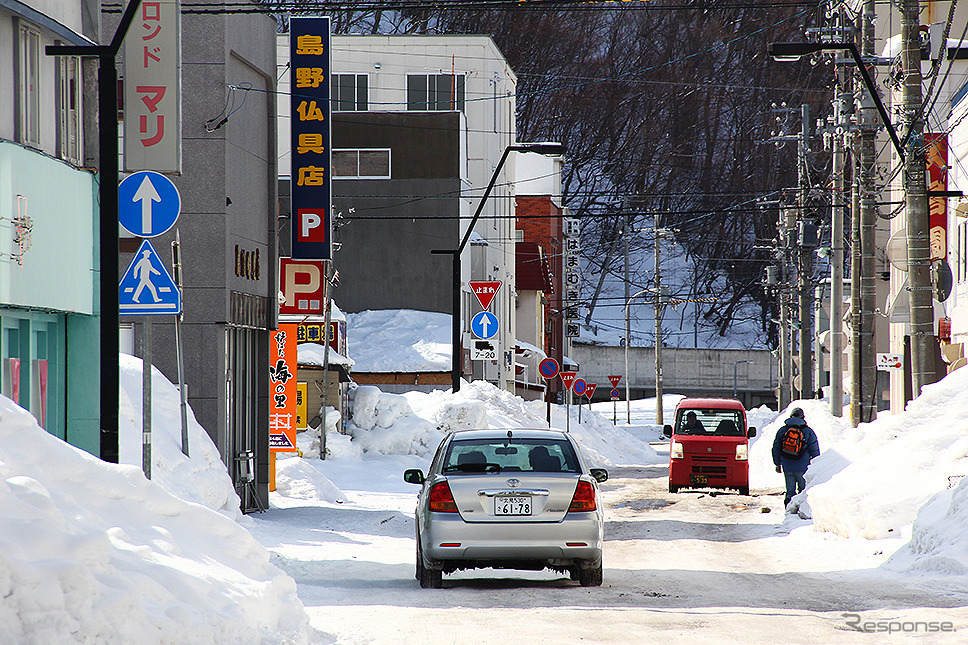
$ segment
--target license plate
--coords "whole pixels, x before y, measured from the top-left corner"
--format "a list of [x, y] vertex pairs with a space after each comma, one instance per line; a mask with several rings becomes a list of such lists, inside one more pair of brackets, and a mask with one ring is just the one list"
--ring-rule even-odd
[[707, 475], [701, 474], [690, 474], [690, 484], [708, 484], [708, 479]]
[[495, 498], [494, 515], [532, 515], [532, 497], [528, 496], [503, 496]]

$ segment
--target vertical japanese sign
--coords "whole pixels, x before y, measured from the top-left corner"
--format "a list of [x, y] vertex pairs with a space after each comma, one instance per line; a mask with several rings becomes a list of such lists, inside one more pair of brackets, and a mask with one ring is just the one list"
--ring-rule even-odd
[[296, 451], [297, 409], [297, 324], [280, 324], [278, 330], [270, 332], [270, 349], [269, 382], [270, 386], [269, 445], [271, 452], [289, 452]]
[[[948, 146], [947, 135], [943, 133], [925, 133], [925, 144], [927, 161], [928, 187], [930, 191], [944, 191], [948, 190], [947, 183]], [[947, 259], [947, 199], [943, 197], [929, 197], [929, 222], [930, 260]]]
[[331, 219], [331, 143], [330, 70], [331, 63], [330, 32], [330, 17], [294, 18], [290, 22], [291, 188], [292, 237], [291, 254], [292, 259], [332, 260]]
[[124, 44], [125, 67], [124, 75], [124, 169], [129, 172], [152, 170], [164, 173], [181, 173], [181, 120], [180, 29], [181, 19], [180, 0], [142, 0]]

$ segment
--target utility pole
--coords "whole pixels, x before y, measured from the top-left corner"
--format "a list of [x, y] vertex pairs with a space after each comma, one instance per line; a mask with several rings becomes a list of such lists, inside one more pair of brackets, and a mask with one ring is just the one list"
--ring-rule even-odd
[[927, 198], [924, 141], [924, 121], [922, 109], [922, 83], [919, 29], [919, 0], [902, 0], [901, 5], [902, 15], [901, 20], [903, 87], [903, 113], [907, 129], [903, 180], [904, 184], [908, 257], [908, 277], [910, 304], [910, 331], [912, 396], [919, 396], [923, 386], [935, 382], [935, 360], [936, 342], [934, 331], [929, 237], [929, 211]]
[[[864, 83], [857, 83], [860, 108], [858, 116], [859, 135], [856, 140], [855, 207], [853, 213], [854, 227], [851, 286], [852, 306], [851, 421], [855, 428], [859, 423], [872, 421], [876, 414], [876, 373], [874, 335], [874, 309], [876, 304], [875, 265], [875, 238], [877, 214], [875, 199], [878, 193], [875, 182], [877, 115], [873, 99]], [[875, 0], [866, 0], [859, 19], [862, 57], [874, 57], [874, 28]]]
[[812, 315], [813, 311], [812, 256], [815, 242], [809, 239], [811, 231], [815, 231], [815, 225], [807, 220], [810, 186], [808, 170], [809, 139], [810, 129], [809, 106], [804, 103], [801, 107], [801, 129], [798, 144], [798, 194], [799, 216], [798, 261], [798, 287], [800, 324], [799, 329], [799, 377], [800, 381], [799, 394], [800, 398], [813, 398], [814, 394], [812, 361], [813, 351]]
[[780, 308], [780, 380], [778, 410], [782, 410], [793, 401], [793, 368], [790, 325], [790, 318], [791, 314], [787, 292], [791, 270], [789, 264], [790, 242], [795, 216], [791, 210], [782, 206], [779, 210], [780, 218], [778, 223], [781, 246], [780, 269], [779, 284], [778, 288]]
[[[841, 417], [843, 413], [843, 371], [842, 360], [843, 354], [842, 331], [843, 322], [844, 204], [844, 169], [845, 135], [849, 126], [849, 107], [852, 103], [852, 98], [845, 87], [835, 85], [835, 105], [832, 136], [833, 152], [833, 177], [831, 215], [831, 235], [830, 272], [831, 278], [829, 347], [830, 353], [830, 385], [829, 389], [830, 409], [832, 416]], [[843, 65], [836, 65], [835, 70], [838, 84], [846, 83]]]
[[662, 331], [661, 322], [662, 312], [660, 258], [660, 235], [663, 231], [658, 227], [657, 214], [656, 216], [654, 235], [654, 263], [655, 285], [654, 313], [655, 323], [655, 379], [656, 413], [657, 425], [662, 426], [664, 422], [662, 397], [663, 393], [662, 370]]
[[[630, 269], [629, 248], [630, 226], [628, 209], [625, 207], [623, 235], [624, 247], [624, 301], [626, 305], [625, 332], [625, 341], [626, 357], [627, 357], [631, 342], [630, 331], [630, 323], [628, 313], [628, 305], [630, 298]], [[630, 398], [631, 376], [629, 372], [627, 358], [626, 360], [626, 392], [627, 424], [630, 424]]]

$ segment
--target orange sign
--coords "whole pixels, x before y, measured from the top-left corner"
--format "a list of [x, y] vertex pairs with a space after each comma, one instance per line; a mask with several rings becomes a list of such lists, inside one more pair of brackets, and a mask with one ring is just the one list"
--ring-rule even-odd
[[279, 329], [270, 333], [270, 354], [269, 375], [270, 391], [269, 442], [270, 452], [296, 452], [297, 411], [297, 324], [291, 323], [279, 324]]

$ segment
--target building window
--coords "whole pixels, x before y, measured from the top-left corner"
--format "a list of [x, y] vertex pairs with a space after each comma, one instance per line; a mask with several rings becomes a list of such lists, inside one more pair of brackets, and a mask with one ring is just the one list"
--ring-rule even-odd
[[409, 74], [407, 78], [407, 109], [411, 111], [464, 111], [465, 103], [465, 75], [437, 74]]
[[332, 170], [334, 179], [390, 179], [390, 149], [334, 149], [332, 153]]
[[17, 49], [17, 78], [16, 82], [17, 100], [17, 139], [21, 144], [40, 146], [40, 32], [28, 24], [21, 23], [19, 27]]
[[57, 116], [58, 120], [57, 140], [58, 156], [63, 159], [76, 163], [80, 162], [79, 148], [80, 88], [80, 59], [76, 57], [58, 57], [57, 62], [58, 70], [57, 101], [58, 112]]
[[331, 79], [331, 95], [333, 111], [368, 111], [368, 76], [364, 74], [332, 74]]

